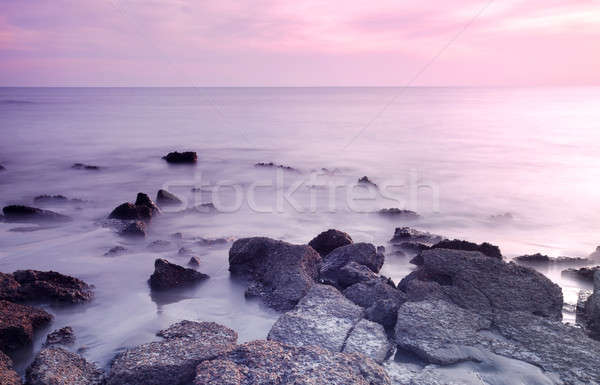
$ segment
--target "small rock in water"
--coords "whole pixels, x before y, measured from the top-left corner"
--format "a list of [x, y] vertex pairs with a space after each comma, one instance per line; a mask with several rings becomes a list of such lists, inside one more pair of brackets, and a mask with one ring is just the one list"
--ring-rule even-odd
[[386, 216], [403, 219], [410, 220], [416, 220], [420, 218], [420, 215], [413, 211], [409, 210], [402, 209], [396, 208], [385, 208], [387, 209], [382, 209], [377, 212], [384, 216]]
[[76, 169], [95, 170], [99, 170], [100, 168], [99, 166], [83, 164], [84, 163], [74, 163], [71, 168]]
[[445, 239], [441, 236], [421, 231], [408, 227], [395, 228], [395, 232], [393, 237], [389, 242], [392, 244], [395, 254], [404, 255], [406, 253], [414, 255], [423, 250], [429, 249], [429, 248]]
[[142, 238], [146, 236], [146, 226], [144, 222], [140, 221], [135, 221], [126, 225], [119, 233], [119, 235], [126, 237]]
[[189, 266], [193, 268], [198, 268], [200, 265], [200, 259], [197, 257], [196, 256], [192, 256], [188, 262], [188, 266]]
[[535, 253], [537, 254], [519, 256], [514, 258], [515, 261], [519, 262], [541, 264], [550, 263], [551, 260], [549, 256], [540, 254], [541, 253]]
[[163, 206], [175, 205], [179, 205], [183, 203], [182, 200], [175, 195], [165, 190], [161, 189], [160, 189], [157, 194], [156, 201], [158, 205]]
[[197, 162], [198, 158], [197, 153], [189, 151], [187, 152], [171, 152], [161, 158], [165, 160], [169, 163], [182, 164], [192, 164]]
[[155, 215], [160, 213], [160, 210], [156, 204], [149, 198], [147, 194], [142, 193], [138, 193], [135, 204], [127, 202], [120, 205], [111, 212], [108, 217], [109, 219], [132, 220], [139, 220], [148, 221]]
[[183, 239], [183, 234], [180, 232], [175, 233], [171, 234], [171, 238], [176, 240], [180, 240]]
[[368, 185], [373, 187], [377, 187], [377, 184], [376, 184], [370, 180], [367, 176], [364, 176], [358, 179], [358, 183], [361, 184]]
[[52, 271], [20, 270], [13, 273], [14, 278], [20, 284], [19, 291], [25, 300], [34, 301], [53, 301], [67, 303], [80, 303], [90, 300], [93, 296], [92, 286], [79, 279]]
[[552, 258], [546, 255], [543, 255], [539, 253], [535, 253], [537, 254], [519, 256], [514, 258], [515, 261], [520, 263], [527, 264], [585, 264], [589, 262], [589, 259], [585, 258], [559, 256], [561, 257]]
[[32, 385], [101, 385], [103, 382], [103, 372], [93, 364], [88, 362], [82, 357], [61, 348], [52, 347], [46, 348], [39, 352], [34, 361], [28, 369], [26, 374], [27, 384]]
[[255, 164], [255, 167], [260, 168], [277, 168], [282, 169], [287, 171], [298, 172], [300, 171], [290, 166], [283, 165], [279, 164], [275, 164], [274, 162], [260, 162]]
[[194, 254], [192, 253], [194, 252], [190, 249], [185, 247], [181, 247], [178, 251], [178, 255], [186, 256]]
[[208, 238], [198, 237], [196, 243], [197, 244], [201, 246], [210, 246], [225, 245], [233, 240], [233, 238]]
[[149, 283], [152, 289], [161, 290], [184, 286], [190, 285], [209, 278], [208, 275], [198, 272], [192, 269], [188, 269], [178, 265], [171, 263], [164, 259], [156, 259], [155, 264], [155, 270], [149, 279]]
[[20, 385], [22, 384], [20, 376], [16, 373], [13, 367], [13, 363], [11, 359], [5, 354], [0, 349], [0, 384], [5, 385]]
[[335, 249], [342, 246], [354, 243], [349, 234], [335, 229], [330, 229], [321, 233], [311, 240], [308, 244], [314, 249], [323, 257], [325, 256]]
[[70, 217], [52, 211], [21, 205], [11, 205], [3, 208], [4, 217], [6, 222], [45, 223], [59, 223], [68, 222], [72, 220]]
[[123, 254], [128, 251], [127, 250], [125, 247], [121, 246], [115, 246], [108, 250], [104, 255], [104, 256], [108, 256], [110, 257], [119, 255]]
[[34, 331], [47, 324], [52, 320], [52, 316], [43, 310], [26, 305], [21, 305], [6, 301], [0, 301], [0, 349], [6, 352], [10, 352], [29, 345], [32, 343]]
[[3, 171], [7, 169], [4, 167], [4, 166], [0, 164], [0, 171]]
[[49, 203], [64, 203], [68, 202], [68, 198], [62, 195], [48, 195], [44, 195], [36, 196], [34, 199], [34, 203], [40, 204]]
[[65, 346], [74, 344], [76, 338], [74, 332], [72, 328], [68, 326], [66, 326], [47, 335], [46, 340], [44, 344], [45, 347], [53, 345], [65, 345]]
[[169, 249], [172, 245], [170, 241], [164, 240], [156, 240], [151, 242], [148, 246], [149, 249], [156, 251], [163, 251]]
[[476, 251], [480, 252], [485, 255], [493, 258], [502, 259], [502, 255], [498, 246], [493, 245], [486, 242], [479, 245], [475, 243], [462, 240], [455, 239], [453, 240], [443, 240], [436, 244], [431, 247], [434, 248], [439, 248], [457, 250], [472, 251]]
[[598, 271], [600, 271], [600, 266], [596, 266], [594, 267], [585, 267], [577, 269], [573, 268], [570, 268], [562, 271], [561, 275], [583, 280], [590, 282], [593, 282], [594, 278], [594, 274]]

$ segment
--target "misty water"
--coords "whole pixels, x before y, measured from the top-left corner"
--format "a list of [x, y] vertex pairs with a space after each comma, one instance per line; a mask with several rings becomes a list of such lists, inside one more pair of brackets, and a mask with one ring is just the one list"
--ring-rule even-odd
[[[114, 355], [125, 348], [156, 339], [155, 332], [181, 319], [216, 321], [237, 330], [242, 341], [264, 338], [279, 314], [244, 296], [245, 284], [229, 278], [227, 257], [231, 243], [208, 245], [202, 239], [266, 236], [304, 244], [320, 232], [333, 227], [347, 232], [356, 240], [386, 246], [388, 251], [382, 273], [397, 282], [413, 269], [407, 258], [392, 254], [388, 244], [395, 227], [410, 226], [449, 237], [498, 244], [506, 258], [539, 252], [553, 256], [586, 257], [599, 245], [600, 205], [598, 194], [600, 139], [600, 88], [480, 89], [456, 88], [88, 88], [0, 88], [0, 162], [7, 170], [0, 172], [0, 205], [33, 203], [34, 196], [57, 193], [80, 201], [40, 206], [73, 217], [74, 221], [57, 227], [32, 228], [30, 224], [0, 223], [0, 271], [8, 273], [18, 269], [53, 270], [80, 278], [95, 286], [95, 299], [88, 304], [63, 307], [44, 307], [56, 317], [51, 326], [37, 334], [34, 347], [15, 356], [18, 370], [23, 372], [48, 331], [70, 324], [78, 337], [75, 347], [87, 358], [105, 368]], [[163, 187], [185, 199], [187, 204], [167, 210], [151, 222], [148, 237], [143, 241], [121, 238], [105, 219], [113, 208], [144, 191], [153, 197]], [[190, 258], [177, 252], [185, 246], [201, 259], [199, 270], [212, 277], [194, 288], [157, 294], [150, 291], [147, 281], [159, 256], [184, 266]], [[541, 271], [562, 286], [566, 304], [574, 304], [584, 283], [561, 277], [562, 265]], [[200, 162], [194, 166], [171, 166], [160, 157], [173, 150], [197, 150]], [[413, 221], [383, 217], [372, 211], [392, 207], [411, 209], [421, 213], [421, 219]], [[365, 175], [380, 186], [376, 191], [355, 186], [357, 179]], [[259, 161], [292, 166], [299, 171], [254, 167]], [[126, 253], [116, 256], [103, 255], [117, 244], [128, 248]], [[73, 162], [100, 166], [99, 170], [72, 169]], [[213, 202], [220, 210], [207, 210], [199, 204]], [[575, 315], [566, 310], [565, 321], [572, 322]], [[170, 242], [151, 248], [156, 239]]]

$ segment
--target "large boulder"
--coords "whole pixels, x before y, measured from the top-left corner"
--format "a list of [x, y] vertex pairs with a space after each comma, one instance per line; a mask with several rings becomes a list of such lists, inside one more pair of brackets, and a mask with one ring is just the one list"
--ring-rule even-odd
[[17, 282], [12, 274], [6, 274], [0, 272], [0, 300], [4, 300], [13, 302], [17, 302], [23, 300], [23, 295], [20, 290], [20, 284]]
[[341, 284], [344, 280], [346, 273], [340, 270], [345, 266], [351, 262], [366, 266], [375, 273], [378, 273], [384, 262], [384, 255], [376, 249], [374, 245], [367, 243], [356, 243], [337, 248], [327, 255], [324, 259], [320, 269], [320, 278], [323, 282], [342, 288]]
[[209, 278], [209, 276], [192, 269], [187, 268], [171, 263], [164, 259], [155, 259], [155, 270], [149, 280], [150, 287], [155, 290], [161, 290], [191, 285]]
[[175, 195], [163, 189], [160, 189], [157, 193], [156, 202], [158, 205], [163, 206], [175, 205], [179, 205], [183, 203], [182, 200]]
[[8, 222], [42, 223], [60, 223], [72, 221], [71, 217], [48, 210], [32, 207], [20, 205], [11, 205], [3, 208], [4, 220]]
[[214, 360], [202, 362], [197, 368], [194, 385], [276, 385], [299, 384], [358, 385], [378, 385], [391, 384], [390, 380], [383, 368], [371, 360], [357, 354], [336, 353], [314, 346], [295, 347], [273, 341], [254, 341], [239, 346], [234, 350], [220, 356]]
[[370, 321], [363, 319], [363, 309], [349, 301], [336, 288], [326, 285], [315, 285], [303, 299], [298, 303], [294, 309], [282, 315], [274, 324], [268, 335], [268, 339], [285, 343], [294, 346], [302, 346], [315, 345], [336, 352], [344, 352], [348, 349], [352, 352], [361, 353], [379, 362], [383, 361], [391, 349], [383, 327]]
[[[543, 275], [532, 269], [511, 263], [506, 263], [496, 258], [491, 258], [478, 252], [441, 249], [432, 249], [421, 252], [422, 265], [415, 271], [401, 281], [399, 288], [407, 293], [409, 299], [444, 298], [462, 307], [480, 312], [492, 312], [497, 309], [509, 311], [523, 311], [556, 320], [562, 319], [563, 296], [561, 288]], [[416, 280], [433, 283], [428, 286], [426, 295], [417, 290], [423, 287], [419, 285], [411, 285], [412, 280]]]
[[109, 219], [130, 220], [150, 221], [152, 217], [160, 212], [160, 210], [156, 204], [151, 200], [147, 194], [142, 193], [138, 193], [135, 204], [130, 202], [124, 203], [115, 208], [108, 216]]
[[238, 333], [230, 329], [212, 322], [201, 322], [183, 321], [157, 333], [163, 340], [142, 345], [128, 350], [118, 355], [112, 363], [110, 373], [106, 381], [106, 385], [168, 385], [189, 383], [193, 380], [196, 366], [202, 361], [213, 359], [235, 348]]
[[477, 251], [489, 257], [500, 259], [502, 259], [502, 255], [500, 251], [499, 247], [486, 242], [479, 244], [463, 240], [453, 239], [455, 240], [443, 240], [436, 244], [431, 247], [433, 248], [437, 248], [458, 250], [471, 251]]
[[335, 249], [342, 246], [354, 243], [349, 234], [338, 230], [330, 229], [326, 231], [321, 233], [309, 242], [309, 246], [310, 246], [314, 249], [323, 257], [325, 256]]
[[600, 340], [600, 271], [597, 271], [594, 276], [594, 290], [593, 294], [589, 297], [585, 303], [585, 306], [583, 310], [583, 316], [585, 325], [589, 331], [590, 335], [594, 338]]
[[426, 362], [441, 365], [449, 365], [467, 361], [484, 364], [487, 371], [493, 371], [495, 366], [503, 362], [498, 357], [506, 357], [523, 362], [542, 369], [544, 382], [533, 382], [545, 384], [596, 384], [600, 376], [600, 344], [586, 336], [581, 330], [550, 319], [536, 316], [528, 312], [497, 310], [484, 316], [441, 300], [434, 301], [407, 302], [400, 306], [395, 331], [395, 337], [399, 348], [417, 355]]
[[93, 296], [92, 286], [79, 279], [52, 271], [20, 270], [13, 273], [14, 278], [20, 284], [19, 291], [25, 300], [38, 301], [48, 301], [68, 303], [80, 303], [90, 300]]
[[566, 269], [562, 271], [561, 275], [568, 277], [582, 280], [590, 282], [593, 282], [595, 273], [600, 271], [600, 266], [596, 266], [592, 267], [585, 267], [577, 269], [573, 268]]
[[250, 285], [246, 293], [249, 296], [258, 296], [269, 306], [277, 310], [288, 310], [294, 307], [315, 283], [318, 276], [318, 267], [321, 262], [321, 257], [312, 247], [305, 245], [294, 245], [284, 242], [262, 237], [240, 239], [234, 242], [229, 252], [229, 269], [232, 275], [242, 276], [250, 279]]
[[19, 375], [14, 371], [12, 360], [5, 354], [0, 350], [0, 384], [5, 385], [22, 385], [21, 379]]
[[189, 151], [187, 152], [180, 152], [174, 151], [176, 152], [171, 152], [161, 158], [165, 160], [169, 163], [180, 164], [192, 164], [197, 162], [198, 158], [197, 153]]
[[83, 357], [63, 349], [53, 347], [44, 349], [40, 351], [26, 373], [27, 385], [103, 385], [103, 372], [93, 364], [86, 361]]
[[0, 350], [7, 352], [13, 351], [17, 349], [31, 344], [33, 339], [33, 331], [49, 323], [53, 317], [43, 310], [35, 308], [30, 306], [17, 304], [6, 301], [0, 301]]

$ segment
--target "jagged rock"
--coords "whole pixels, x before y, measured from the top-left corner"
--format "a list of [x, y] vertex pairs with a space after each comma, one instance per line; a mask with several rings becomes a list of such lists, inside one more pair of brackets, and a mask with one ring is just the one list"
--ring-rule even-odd
[[5, 354], [0, 350], [0, 384], [5, 385], [22, 385], [21, 379], [19, 375], [15, 371], [13, 368], [13, 363], [11, 359]]
[[39, 352], [31, 366], [27, 370], [26, 377], [27, 381], [27, 385], [101, 385], [103, 382], [103, 372], [93, 364], [88, 362], [82, 357], [61, 348], [51, 347], [53, 348], [46, 348]]
[[100, 168], [100, 167], [95, 165], [91, 165], [80, 163], [74, 163], [71, 168], [76, 169], [95, 170], [99, 170]]
[[364, 176], [358, 179], [358, 181], [359, 184], [362, 184], [374, 187], [377, 187], [377, 184], [376, 184], [370, 180], [367, 176]]
[[146, 235], [146, 224], [142, 221], [135, 221], [126, 225], [119, 233], [119, 235], [125, 237], [140, 238], [144, 238]]
[[221, 355], [214, 360], [202, 362], [197, 368], [194, 385], [276, 385], [299, 384], [358, 385], [391, 385], [390, 379], [381, 366], [369, 359], [357, 354], [336, 353], [314, 346], [295, 347], [273, 341], [254, 341], [239, 346], [231, 352]]
[[361, 319], [351, 330], [344, 344], [342, 351], [344, 353], [358, 353], [366, 356], [380, 364], [386, 360], [393, 350], [393, 345], [388, 340], [387, 334], [384, 329], [380, 324], [365, 319]]
[[477, 251], [485, 255], [493, 258], [502, 259], [502, 255], [498, 246], [493, 245], [486, 242], [479, 245], [475, 243], [462, 240], [455, 239], [453, 240], [443, 240], [436, 244], [431, 247], [433, 248], [437, 248], [458, 250], [471, 251]]
[[314, 238], [309, 242], [309, 246], [316, 250], [322, 257], [324, 257], [336, 248], [351, 244], [353, 243], [353, 241], [349, 234], [338, 230], [330, 229], [326, 231], [321, 233]]
[[110, 257], [119, 255], [123, 254], [127, 252], [127, 250], [125, 247], [121, 246], [115, 246], [108, 250], [104, 255], [105, 256], [110, 256]]
[[400, 305], [407, 300], [405, 293], [395, 288], [391, 282], [382, 276], [366, 282], [360, 282], [349, 287], [343, 291], [344, 296], [356, 304], [366, 309], [365, 317], [370, 320], [378, 323], [388, 328], [393, 327], [396, 319], [396, 313]]
[[510, 311], [521, 310], [545, 317], [560, 320], [562, 315], [563, 298], [561, 288], [543, 275], [532, 269], [512, 263], [506, 263], [498, 259], [486, 256], [478, 252], [442, 249], [432, 249], [421, 252], [423, 263], [417, 270], [410, 274], [401, 281], [399, 288], [407, 293], [409, 298], [413, 296], [409, 282], [413, 280], [428, 281], [436, 284], [429, 288], [433, 293], [432, 298], [444, 297], [462, 307], [475, 310], [479, 313], [494, 311], [498, 309]]
[[76, 338], [74, 332], [72, 328], [67, 326], [60, 329], [56, 330], [51, 333], [47, 335], [46, 340], [43, 346], [60, 345], [65, 345], [65, 346], [74, 344]]
[[40, 223], [62, 223], [71, 221], [73, 219], [68, 216], [51, 211], [22, 205], [10, 205], [3, 208], [4, 220], [8, 222]]
[[387, 209], [382, 209], [378, 211], [379, 214], [385, 216], [403, 219], [410, 220], [416, 220], [420, 218], [420, 215], [413, 211], [404, 209], [394, 208], [385, 208]]
[[306, 245], [294, 245], [284, 242], [262, 237], [240, 239], [234, 242], [229, 252], [229, 269], [232, 274], [247, 277], [250, 281], [250, 286], [247, 295], [260, 297], [269, 306], [277, 310], [288, 310], [294, 307], [298, 302], [309, 290], [314, 284], [318, 276], [318, 267], [321, 262], [321, 257], [314, 249]]
[[6, 301], [0, 301], [0, 350], [7, 352], [13, 351], [24, 346], [31, 344], [34, 330], [39, 328], [50, 322], [53, 317], [45, 311], [30, 306], [17, 304]]
[[154, 215], [160, 213], [160, 209], [159, 208], [154, 201], [152, 201], [150, 197], [147, 194], [143, 193], [138, 193], [136, 198], [135, 205], [136, 206], [140, 206], [147, 207], [150, 209], [151, 215]]
[[370, 281], [376, 279], [377, 279], [377, 275], [370, 269], [366, 266], [353, 261], [352, 261], [339, 269], [336, 279], [338, 286], [342, 289], [346, 288], [357, 283]]
[[165, 190], [161, 189], [160, 189], [157, 194], [156, 201], [160, 206], [179, 205], [183, 203], [182, 200], [175, 195]]
[[19, 291], [25, 300], [40, 301], [53, 301], [69, 303], [78, 303], [90, 300], [93, 296], [92, 287], [83, 281], [73, 277], [64, 275], [53, 271], [20, 270], [13, 273], [14, 278], [20, 285]]
[[372, 244], [364, 243], [356, 243], [336, 248], [326, 256], [320, 269], [320, 279], [324, 282], [333, 285], [337, 287], [341, 287], [339, 280], [346, 278], [346, 272], [340, 272], [340, 269], [351, 262], [366, 266], [375, 273], [379, 272], [383, 264], [385, 258], [383, 254], [378, 252]]
[[149, 221], [152, 217], [160, 212], [160, 210], [156, 204], [149, 198], [147, 194], [142, 193], [138, 193], [135, 204], [129, 202], [121, 204], [110, 213], [108, 217], [110, 219], [133, 220]]
[[192, 268], [198, 268], [200, 265], [200, 259], [196, 256], [192, 256], [188, 262], [188, 266], [189, 266]]
[[577, 269], [571, 268], [562, 271], [561, 275], [562, 275], [591, 282], [593, 282], [594, 278], [594, 274], [598, 271], [600, 271], [600, 266], [593, 267], [585, 267]]
[[288, 171], [299, 173], [300, 171], [293, 167], [279, 164], [275, 164], [274, 162], [260, 162], [255, 164], [255, 167], [260, 168], [275, 168], [282, 169]]
[[4, 300], [14, 302], [18, 302], [24, 300], [23, 295], [20, 291], [20, 284], [17, 282], [12, 274], [5, 274], [0, 272], [0, 300]]
[[155, 270], [149, 280], [150, 288], [157, 290], [161, 290], [184, 286], [190, 285], [209, 278], [208, 275], [171, 263], [164, 259], [155, 259]]
[[198, 159], [197, 153], [189, 151], [187, 152], [181, 152], [174, 151], [176, 152], [171, 152], [161, 158], [170, 163], [182, 164], [189, 163], [189, 164], [196, 163]]
[[106, 382], [107, 385], [168, 385], [189, 383], [193, 380], [196, 368], [201, 361], [210, 360], [235, 348], [237, 333], [230, 329], [212, 322], [202, 322], [182, 321], [158, 333], [163, 340], [142, 345], [126, 351], [116, 357], [111, 366], [111, 370]]
[[444, 301], [407, 302], [400, 306], [395, 332], [396, 342], [400, 348], [417, 355], [426, 362], [444, 365], [454, 364], [463, 361], [485, 362], [491, 368], [494, 364], [493, 355], [498, 355], [522, 361], [541, 368], [549, 377], [558, 376], [562, 382], [554, 381], [549, 383], [582, 384], [594, 383], [600, 376], [600, 343], [589, 339], [580, 329], [571, 327], [560, 322], [536, 316], [526, 312], [497, 310], [485, 317]]

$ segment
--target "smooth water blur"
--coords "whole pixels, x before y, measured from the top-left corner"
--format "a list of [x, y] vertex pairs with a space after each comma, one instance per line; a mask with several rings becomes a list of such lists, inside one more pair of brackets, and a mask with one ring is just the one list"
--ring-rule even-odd
[[[0, 223], [0, 271], [9, 272], [19, 269], [50, 269], [79, 277], [96, 286], [96, 298], [87, 305], [48, 309], [57, 317], [50, 329], [72, 325], [86, 357], [105, 366], [119, 349], [154, 339], [156, 331], [179, 319], [215, 320], [239, 331], [241, 341], [263, 338], [278, 315], [257, 302], [244, 300], [244, 284], [229, 279], [227, 257], [229, 245], [203, 246], [198, 238], [268, 236], [302, 244], [323, 230], [334, 227], [350, 233], [355, 240], [386, 245], [396, 226], [407, 225], [452, 237], [498, 244], [506, 257], [538, 252], [556, 256], [587, 256], [600, 244], [597, 234], [600, 216], [596, 190], [600, 174], [600, 88], [478, 89], [456, 88], [135, 88], [0, 88], [0, 162], [7, 170], [0, 172], [0, 206], [15, 203], [31, 204], [35, 195], [61, 194], [84, 202], [43, 206], [74, 217], [75, 221], [63, 226], [33, 231], [13, 231], [30, 225]], [[169, 210], [152, 222], [148, 239], [137, 242], [120, 238], [110, 226], [105, 226], [104, 218], [117, 204], [133, 200], [140, 190], [152, 196], [164, 186], [194, 204], [216, 200], [208, 190], [217, 183], [223, 185], [216, 197], [235, 209], [234, 184], [244, 193], [241, 208], [224, 213]], [[189, 258], [176, 253], [181, 246], [189, 248], [202, 259], [200, 270], [212, 278], [191, 290], [152, 296], [146, 282], [157, 256], [184, 265]], [[393, 185], [385, 197], [358, 189], [350, 190], [361, 198], [349, 207], [343, 186], [333, 192], [318, 183], [351, 185], [364, 174], [381, 186]], [[412, 223], [362, 212], [386, 207], [412, 208], [423, 215], [421, 219]], [[170, 166], [160, 157], [172, 150], [196, 150], [200, 156], [198, 166]], [[583, 283], [562, 279], [559, 266], [543, 272], [563, 287], [566, 301], [573, 304]], [[412, 269], [406, 259], [389, 253], [383, 273], [398, 281]], [[305, 209], [301, 213], [284, 200], [279, 211], [277, 194], [290, 190], [296, 181], [304, 181], [292, 196]], [[271, 161], [295, 167], [302, 173], [254, 168], [254, 163]], [[126, 246], [129, 252], [112, 258], [103, 254], [116, 244]], [[70, 169], [77, 162], [101, 166], [99, 171]], [[150, 249], [147, 244], [160, 239], [172, 242], [161, 250]], [[27, 365], [32, 352], [22, 352], [18, 361], [20, 371]], [[311, 170], [335, 170], [312, 180]], [[284, 186], [270, 187], [264, 182], [275, 182], [282, 177]], [[248, 205], [248, 190], [254, 191], [255, 205]], [[40, 332], [33, 350], [38, 350], [45, 334]], [[184, 235], [181, 241], [170, 236], [179, 231]], [[512, 219], [492, 218], [510, 212]]]

